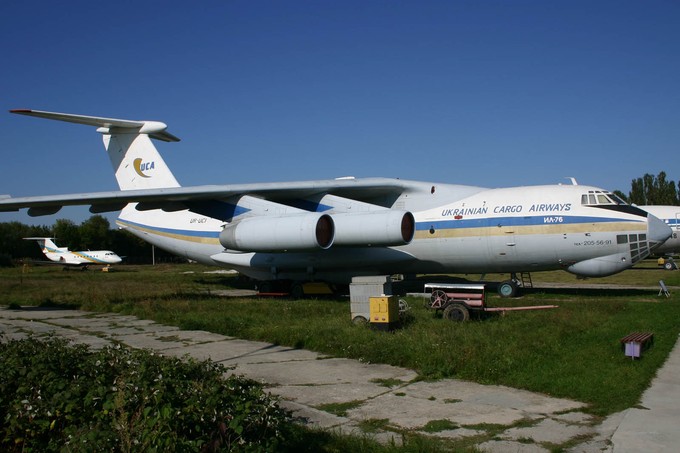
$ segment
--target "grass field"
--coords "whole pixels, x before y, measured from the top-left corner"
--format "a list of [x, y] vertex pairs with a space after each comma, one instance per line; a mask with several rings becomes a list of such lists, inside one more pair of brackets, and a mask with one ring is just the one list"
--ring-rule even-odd
[[[351, 323], [348, 298], [317, 300], [293, 300], [281, 298], [235, 298], [218, 296], [218, 290], [242, 286], [236, 277], [212, 272], [216, 269], [197, 265], [119, 266], [109, 274], [95, 270], [63, 272], [60, 267], [0, 268], [0, 304], [59, 306], [130, 314], [187, 329], [200, 329], [228, 335], [318, 351], [332, 355], [413, 368], [423, 380], [453, 377], [489, 384], [500, 384], [587, 402], [591, 413], [603, 416], [635, 405], [674, 345], [680, 332], [680, 287], [680, 272], [657, 270], [655, 262], [649, 261], [646, 266], [603, 279], [579, 280], [564, 272], [533, 273], [534, 285], [550, 282], [572, 285], [553, 289], [535, 289], [516, 300], [500, 299], [492, 293], [487, 300], [491, 306], [557, 304], [558, 309], [510, 313], [461, 324], [453, 323], [424, 307], [422, 298], [406, 298], [411, 307], [403, 327], [392, 333], [377, 332]], [[655, 335], [654, 345], [636, 362], [624, 357], [619, 339], [632, 331], [652, 331]], [[658, 282], [662, 278], [671, 289], [672, 298], [658, 297]], [[627, 285], [609, 289], [575, 287], [584, 284]], [[489, 279], [501, 280], [508, 277], [488, 275]]]

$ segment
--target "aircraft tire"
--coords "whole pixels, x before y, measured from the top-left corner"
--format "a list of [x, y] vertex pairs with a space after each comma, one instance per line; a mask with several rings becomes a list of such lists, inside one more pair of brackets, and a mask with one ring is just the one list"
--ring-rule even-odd
[[267, 281], [261, 281], [257, 283], [257, 289], [259, 293], [267, 293], [273, 291], [273, 286], [271, 282]]
[[296, 282], [291, 285], [290, 294], [291, 294], [291, 298], [296, 299], [303, 299], [305, 296], [303, 284], [300, 282]]
[[665, 265], [664, 263], [664, 268], [667, 270], [673, 270], [674, 268], [673, 263], [668, 261], [666, 261]]
[[448, 306], [444, 309], [443, 314], [443, 318], [451, 321], [462, 322], [468, 321], [470, 316], [469, 311], [465, 306], [461, 304], [456, 303]]
[[516, 297], [518, 292], [518, 287], [517, 283], [512, 280], [507, 280], [500, 283], [497, 290], [499, 295], [503, 298], [509, 298]]

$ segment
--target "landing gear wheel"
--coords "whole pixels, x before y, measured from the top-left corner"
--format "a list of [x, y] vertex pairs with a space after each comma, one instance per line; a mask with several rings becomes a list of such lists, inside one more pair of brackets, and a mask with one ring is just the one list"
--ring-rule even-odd
[[447, 319], [451, 321], [462, 322], [469, 320], [469, 311], [464, 305], [455, 303], [450, 305], [444, 309], [443, 314], [444, 319]]
[[257, 289], [259, 293], [268, 293], [273, 291], [273, 285], [271, 282], [267, 281], [262, 281], [257, 284]]
[[673, 270], [674, 268], [674, 263], [669, 261], [666, 261], [665, 265], [664, 263], [664, 268], [667, 270]]
[[305, 297], [303, 284], [300, 282], [296, 282], [291, 285], [290, 294], [293, 299], [301, 299]]
[[516, 282], [512, 280], [507, 280], [502, 282], [498, 286], [498, 293], [501, 297], [506, 298], [511, 298], [517, 296], [518, 290], [518, 286]]
[[446, 293], [442, 290], [434, 290], [431, 295], [430, 300], [430, 308], [438, 309], [444, 306], [448, 300]]

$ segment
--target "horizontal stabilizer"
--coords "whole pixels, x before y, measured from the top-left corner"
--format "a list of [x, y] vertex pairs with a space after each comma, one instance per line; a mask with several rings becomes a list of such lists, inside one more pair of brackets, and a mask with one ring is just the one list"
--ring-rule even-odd
[[153, 121], [143, 121], [118, 119], [90, 116], [71, 114], [25, 109], [14, 109], [9, 111], [12, 113], [43, 118], [92, 126], [109, 129], [133, 129], [129, 132], [134, 132], [135, 128], [138, 133], [146, 134], [153, 138], [168, 142], [175, 142], [180, 141], [180, 139], [166, 131], [167, 125], [161, 122]]

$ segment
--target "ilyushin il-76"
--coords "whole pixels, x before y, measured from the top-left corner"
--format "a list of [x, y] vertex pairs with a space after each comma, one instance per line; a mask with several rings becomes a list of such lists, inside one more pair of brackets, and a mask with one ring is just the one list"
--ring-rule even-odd
[[[561, 269], [583, 277], [607, 276], [625, 270], [649, 255], [650, 251], [671, 236], [671, 229], [654, 215], [627, 204], [606, 189], [573, 184], [533, 186], [491, 189], [471, 186], [381, 178], [346, 178], [292, 182], [181, 187], [155, 147], [151, 139], [169, 142], [179, 141], [162, 122], [125, 120], [33, 110], [12, 110], [13, 113], [94, 126], [102, 138], [121, 191], [13, 198], [5, 195], [0, 201], [1, 212], [26, 208], [31, 216], [54, 214], [64, 205], [89, 205], [92, 213], [120, 211], [116, 225], [162, 249], [198, 262], [230, 268], [256, 280], [292, 284], [309, 281], [348, 282], [353, 276], [372, 275], [454, 273], [518, 273]], [[515, 294], [516, 281], [511, 279], [498, 286], [502, 295]]]

